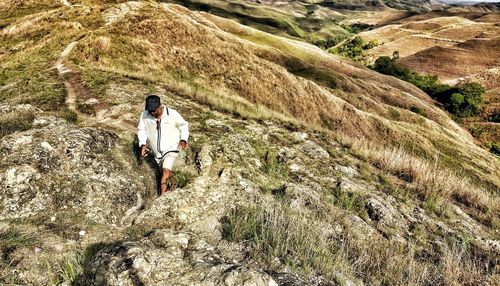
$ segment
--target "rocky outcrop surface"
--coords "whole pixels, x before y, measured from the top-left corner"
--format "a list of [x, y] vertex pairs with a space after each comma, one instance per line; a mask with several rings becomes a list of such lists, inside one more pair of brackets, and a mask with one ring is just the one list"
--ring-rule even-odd
[[[32, 233], [33, 241], [25, 247], [15, 246], [6, 256], [11, 261], [4, 261], [8, 274], [4, 281], [45, 286], [53, 281], [88, 285], [308, 285], [363, 285], [358, 278], [340, 271], [329, 278], [318, 276], [306, 277], [284, 265], [272, 267], [252, 258], [250, 242], [227, 241], [223, 234], [224, 220], [232, 210], [244, 207], [272, 208], [276, 203], [284, 205], [304, 217], [316, 218], [314, 224], [319, 230], [317, 240], [342, 243], [346, 237], [355, 237], [362, 241], [379, 240], [396, 245], [405, 245], [410, 238], [422, 236], [426, 228], [441, 234], [432, 237], [433, 247], [441, 247], [449, 237], [459, 237], [466, 233], [478, 250], [489, 255], [498, 252], [498, 242], [477, 222], [455, 205], [450, 220], [440, 219], [422, 208], [413, 197], [405, 198], [381, 182], [377, 170], [350, 155], [346, 147], [313, 133], [293, 131], [268, 121], [260, 122], [232, 118], [187, 100], [167, 102], [190, 121], [191, 136], [188, 150], [181, 154], [174, 167], [177, 182], [186, 180], [162, 197], [156, 197], [155, 168], [148, 164], [149, 160], [134, 159], [135, 144], [123, 139], [135, 137], [132, 130], [117, 134], [108, 127], [81, 127], [36, 110], [31, 129], [12, 133], [0, 139], [1, 220], [6, 223], [0, 230], [0, 235], [8, 234], [15, 220], [23, 219], [21, 230]], [[0, 109], [5, 114], [16, 112], [16, 108], [2, 105]], [[73, 275], [66, 275], [66, 265], [72, 265]], [[33, 108], [24, 105], [24, 112]], [[47, 276], [39, 274], [44, 272], [53, 273]]]
[[[81, 213], [90, 221], [95, 223], [118, 224], [130, 208], [134, 207], [145, 191], [145, 186], [139, 181], [134, 181], [127, 171], [131, 169], [124, 165], [113, 153], [116, 148], [117, 135], [107, 130], [92, 128], [80, 128], [67, 122], [63, 119], [41, 114], [34, 119], [32, 129], [3, 137], [0, 142], [0, 180], [1, 196], [0, 219], [36, 218], [55, 216], [59, 213]], [[26, 106], [27, 112], [38, 112], [32, 107]], [[19, 112], [16, 108], [10, 112]], [[6, 106], [3, 110], [9, 111]]]
[[92, 266], [81, 279], [87, 283], [99, 285], [105, 283], [109, 285], [169, 285], [173, 283], [177, 285], [240, 285], [273, 286], [278, 284], [269, 275], [261, 270], [251, 268], [225, 257], [218, 253], [214, 247], [203, 240], [198, 238], [192, 233], [169, 230], [157, 230], [138, 241], [127, 241], [108, 246], [100, 251], [91, 262]]

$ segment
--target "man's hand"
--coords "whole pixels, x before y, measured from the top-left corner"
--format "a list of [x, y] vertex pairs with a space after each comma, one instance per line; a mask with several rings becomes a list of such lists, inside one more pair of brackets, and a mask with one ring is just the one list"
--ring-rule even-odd
[[140, 148], [140, 153], [142, 157], [146, 157], [149, 151], [149, 148], [148, 150], [147, 145], [142, 145]]
[[182, 139], [179, 143], [179, 148], [180, 150], [184, 150], [186, 147], [187, 146], [187, 142], [183, 140]]

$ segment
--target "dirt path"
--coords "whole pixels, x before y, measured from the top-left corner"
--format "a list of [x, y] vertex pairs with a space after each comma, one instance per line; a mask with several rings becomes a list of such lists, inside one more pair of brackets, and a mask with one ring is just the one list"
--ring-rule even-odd
[[[63, 51], [55, 63], [54, 66], [57, 70], [60, 77], [64, 79], [63, 75], [72, 71], [71, 69], [67, 68], [64, 64], [65, 61], [78, 42], [74, 41], [69, 44]], [[76, 94], [75, 90], [71, 84], [66, 78], [63, 81], [67, 91], [66, 104], [70, 110], [76, 111]]]
[[419, 37], [432, 40], [443, 42], [454, 43], [462, 43], [466, 41], [462, 40], [457, 40], [444, 38], [434, 37], [431, 35], [418, 34], [416, 35], [410, 35], [414, 37]]

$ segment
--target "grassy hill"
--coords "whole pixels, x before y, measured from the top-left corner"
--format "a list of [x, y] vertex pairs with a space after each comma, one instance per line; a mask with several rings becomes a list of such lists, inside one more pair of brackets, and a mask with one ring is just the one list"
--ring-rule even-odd
[[[402, 200], [401, 212], [408, 215], [416, 209], [434, 217], [432, 231], [422, 233], [422, 249], [429, 249], [437, 236], [443, 241], [446, 233], [466, 231], [479, 246], [485, 241], [497, 241], [500, 224], [500, 163], [498, 158], [477, 145], [473, 137], [456, 123], [425, 94], [413, 85], [378, 73], [305, 42], [264, 32], [206, 12], [193, 11], [183, 6], [158, 2], [84, 1], [56, 3], [49, 1], [3, 2], [0, 6], [0, 102], [10, 106], [30, 104], [44, 114], [64, 118], [88, 137], [89, 144], [103, 144], [105, 140], [89, 131], [90, 127], [111, 130], [117, 134], [115, 140], [119, 150], [129, 150], [146, 93], [160, 92], [167, 101], [187, 115], [195, 127], [192, 160], [189, 170], [198, 174], [195, 190], [199, 192], [213, 191], [204, 179], [234, 191], [244, 179], [260, 180], [261, 191], [254, 196], [265, 201], [269, 196], [281, 204], [274, 214], [285, 218], [290, 225], [300, 219], [286, 210], [286, 201], [278, 201], [289, 187], [306, 198], [305, 209], [316, 208], [309, 220], [318, 220], [330, 227], [330, 208], [340, 217], [352, 215], [375, 226], [381, 218], [373, 214], [371, 192], [387, 198], [383, 205], [390, 206], [394, 198]], [[349, 238], [352, 243], [340, 252], [336, 266], [360, 263], [367, 252], [381, 262], [395, 254], [404, 262], [404, 254], [398, 251], [398, 240], [408, 241], [408, 232], [417, 233], [416, 229], [399, 226], [383, 228], [379, 238], [392, 252], [373, 249], [354, 236]], [[209, 209], [217, 219], [224, 215], [228, 216], [228, 226], [236, 232], [225, 241], [240, 242], [250, 238], [244, 235], [248, 221], [238, 221], [238, 217], [255, 218], [254, 224], [266, 224], [268, 213], [252, 209], [242, 209], [248, 216], [231, 215], [227, 207], [240, 193], [226, 197], [216, 209]], [[360, 168], [357, 180], [369, 183], [360, 196], [342, 191], [345, 185], [341, 180], [350, 176], [340, 175], [337, 187], [320, 179], [332, 173], [350, 173], [343, 168], [333, 171], [321, 165], [322, 160], [339, 155], [347, 166]], [[0, 119], [4, 147], [30, 132], [33, 117], [23, 114], [26, 127], [9, 111]], [[298, 275], [320, 264], [324, 249], [332, 252], [339, 244], [332, 246], [319, 225], [310, 231], [325, 240], [318, 249], [296, 250], [304, 255], [314, 254], [311, 263], [288, 262], [302, 270], [289, 270]], [[469, 284], [495, 278], [495, 256], [478, 246], [466, 254], [457, 267], [463, 271], [476, 250], [489, 263]], [[145, 169], [126, 160], [134, 154], [130, 150], [114, 156], [103, 151], [83, 158], [94, 157], [124, 166], [133, 183]], [[378, 265], [362, 264], [358, 273], [346, 272], [348, 277], [371, 283], [383, 283], [385, 278], [378, 276], [370, 280]], [[306, 29], [278, 11], [266, 7], [263, 13], [276, 23], [287, 23], [291, 29]], [[228, 162], [204, 173], [200, 162], [204, 154], [216, 154]], [[19, 149], [5, 149], [5, 156], [0, 167], [3, 178], [11, 178], [11, 165], [23, 164], [6, 155]], [[143, 215], [155, 218], [171, 215], [171, 210], [162, 209], [167, 198], [153, 204]], [[298, 151], [304, 167], [296, 164], [280, 165], [277, 158], [293, 156]], [[312, 139], [288, 155], [286, 148], [303, 141], [301, 133], [313, 134]], [[255, 252], [273, 256], [273, 250], [257, 244]], [[180, 219], [163, 228], [182, 229], [186, 224]], [[95, 231], [107, 226], [98, 214], [92, 213], [92, 218], [103, 224], [95, 226]], [[467, 231], [455, 225], [462, 221], [470, 222], [474, 227]], [[279, 157], [276, 150], [261, 151], [277, 143], [284, 153]], [[207, 205], [201, 195], [191, 202], [199, 207]], [[219, 5], [217, 13], [227, 12], [227, 3], [213, 2]], [[118, 203], [130, 205], [133, 194], [127, 199], [112, 198]], [[273, 257], [268, 257], [263, 269], [272, 269]], [[233, 149], [252, 150], [247, 158]], [[452, 281], [459, 281], [450, 268], [447, 273]], [[425, 279], [437, 279], [439, 273], [432, 272]], [[240, 176], [224, 169], [242, 169]], [[313, 198], [325, 192], [333, 203], [321, 197]], [[198, 218], [203, 215], [192, 209], [190, 214]], [[303, 247], [308, 238], [298, 237]], [[322, 276], [333, 268], [320, 269]], [[220, 145], [210, 145], [213, 140], [221, 140]], [[397, 277], [407, 277], [402, 268]], [[373, 220], [364, 215], [369, 208]], [[181, 193], [191, 196], [189, 187]], [[253, 16], [252, 23], [263, 24]], [[37, 225], [35, 220], [23, 225]], [[446, 228], [437, 227], [441, 221]], [[232, 184], [224, 184], [225, 177]]]
[[432, 12], [400, 20], [396, 23], [359, 34], [367, 40], [377, 39], [382, 44], [368, 51], [368, 57], [374, 60], [380, 56], [391, 56], [394, 51], [399, 51], [399, 63], [421, 74], [436, 74], [441, 82], [454, 85], [459, 83], [472, 82], [477, 82], [486, 87], [485, 104], [481, 113], [476, 117], [467, 119], [463, 122], [465, 127], [478, 139], [483, 142], [496, 142], [500, 141], [498, 124], [493, 121], [499, 112], [498, 103], [499, 98], [498, 87], [498, 74], [499, 56], [497, 47], [500, 34], [498, 27], [498, 12], [459, 11], [453, 12], [448, 11], [438, 13]]

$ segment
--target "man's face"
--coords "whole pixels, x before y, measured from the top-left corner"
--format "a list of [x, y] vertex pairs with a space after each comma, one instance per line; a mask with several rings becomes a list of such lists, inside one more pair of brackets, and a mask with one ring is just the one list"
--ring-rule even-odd
[[160, 115], [161, 111], [161, 105], [160, 105], [153, 111], [149, 111], [149, 114], [154, 117], [156, 118]]

